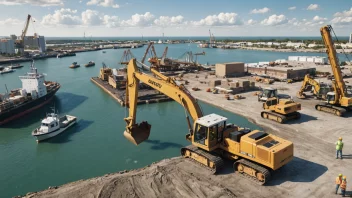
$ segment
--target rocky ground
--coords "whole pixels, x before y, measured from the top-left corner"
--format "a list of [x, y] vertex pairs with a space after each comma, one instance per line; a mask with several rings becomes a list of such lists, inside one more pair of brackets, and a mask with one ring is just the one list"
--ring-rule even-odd
[[[233, 173], [231, 162], [227, 162], [226, 168], [216, 175], [212, 175], [203, 168], [181, 157], [163, 160], [144, 168], [124, 173], [116, 173], [81, 181], [74, 182], [40, 192], [28, 194], [24, 197], [337, 197], [341, 195], [334, 195], [335, 177], [340, 173], [346, 175], [348, 183], [352, 177], [352, 170], [348, 167], [352, 167], [352, 136], [350, 135], [352, 128], [350, 124], [352, 113], [342, 118], [314, 110], [314, 104], [319, 102], [313, 99], [300, 100], [294, 97], [296, 101], [302, 103], [301, 120], [291, 121], [286, 124], [278, 124], [260, 117], [262, 104], [257, 101], [254, 91], [241, 94], [247, 99], [237, 100], [225, 100], [224, 94], [214, 94], [206, 92], [208, 85], [199, 82], [208, 81], [216, 77], [210, 76], [205, 80], [205, 74], [188, 74], [183, 78], [190, 82], [189, 88], [196, 86], [201, 90], [190, 92], [198, 99], [244, 116], [264, 128], [268, 132], [289, 140], [294, 143], [294, 160], [274, 173], [271, 181], [262, 187]], [[276, 82], [270, 86], [278, 88], [280, 93], [295, 96], [302, 82], [290, 84]], [[335, 142], [339, 136], [343, 136], [345, 144], [343, 160], [335, 159]], [[347, 185], [348, 197], [352, 194]], [[242, 81], [251, 77], [243, 77]], [[229, 121], [236, 124], [235, 120]], [[267, 86], [263, 84], [259, 86]]]

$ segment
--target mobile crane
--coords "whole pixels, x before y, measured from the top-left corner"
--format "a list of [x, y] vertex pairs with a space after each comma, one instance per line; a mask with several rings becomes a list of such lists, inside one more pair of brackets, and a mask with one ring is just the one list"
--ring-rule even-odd
[[[237, 174], [249, 177], [258, 183], [263, 184], [269, 180], [271, 175], [270, 171], [275, 170], [290, 162], [293, 158], [293, 143], [279, 137], [257, 130], [247, 130], [226, 122], [228, 118], [215, 114], [204, 115], [199, 105], [183, 84], [181, 84], [173, 78], [164, 76], [152, 67], [150, 72], [156, 76], [154, 77], [139, 71], [136, 64], [136, 59], [132, 59], [129, 63], [127, 67], [126, 101], [129, 108], [129, 115], [125, 120], [127, 125], [123, 135], [136, 146], [149, 138], [151, 126], [148, 122], [144, 121], [140, 123], [136, 123], [138, 89], [138, 85], [140, 81], [168, 96], [183, 106], [187, 112], [186, 118], [189, 130], [189, 134], [186, 135], [186, 139], [192, 143], [191, 145], [181, 149], [181, 155], [204, 166], [214, 174], [224, 166], [223, 158], [228, 158], [234, 160], [234, 169]], [[190, 115], [193, 121], [193, 127], [192, 125], [188, 115]]]
[[326, 52], [328, 56], [332, 70], [334, 78], [332, 81], [332, 86], [334, 90], [333, 92], [328, 92], [326, 97], [327, 101], [323, 103], [320, 103], [315, 106], [316, 110], [331, 113], [338, 116], [343, 116], [347, 110], [351, 109], [352, 103], [352, 98], [348, 97], [346, 88], [345, 83], [343, 80], [342, 74], [337, 55], [333, 40], [331, 34], [333, 31], [332, 25], [326, 25], [328, 26], [323, 26], [320, 30], [324, 43], [327, 49]]

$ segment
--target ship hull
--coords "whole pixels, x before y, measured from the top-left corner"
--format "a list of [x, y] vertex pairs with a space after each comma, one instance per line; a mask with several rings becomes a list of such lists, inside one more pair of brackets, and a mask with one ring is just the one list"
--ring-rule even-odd
[[57, 91], [59, 90], [60, 86], [58, 86], [53, 89], [53, 90], [49, 92], [44, 96], [40, 98], [27, 102], [26, 103], [21, 105], [6, 112], [0, 114], [0, 125], [2, 125], [18, 119], [23, 116], [37, 109], [38, 109], [47, 104], [53, 99]]

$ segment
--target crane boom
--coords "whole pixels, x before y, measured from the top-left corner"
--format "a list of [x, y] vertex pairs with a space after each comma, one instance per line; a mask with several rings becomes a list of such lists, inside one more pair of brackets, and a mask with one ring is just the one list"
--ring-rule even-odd
[[21, 39], [21, 43], [23, 44], [24, 43], [24, 39], [27, 33], [27, 32], [29, 25], [31, 17], [32, 16], [28, 14], [27, 19], [25, 23], [24, 29], [22, 30]]
[[168, 46], [166, 46], [163, 54], [161, 58], [166, 58], [168, 50]]
[[[127, 76], [126, 97], [126, 101], [128, 101], [129, 111], [129, 117], [125, 118], [127, 124], [125, 134], [124, 132], [125, 137], [133, 143], [137, 145], [142, 142], [149, 137], [150, 129], [150, 125], [142, 122], [140, 125], [136, 124], [136, 116], [137, 106], [138, 90], [139, 82], [141, 81], [147, 85], [157, 90], [171, 98], [175, 101], [182, 105], [187, 111], [194, 121], [203, 116], [201, 109], [197, 102], [195, 98], [193, 98], [186, 88], [181, 84], [179, 84], [171, 78], [163, 75], [157, 71], [153, 68], [151, 68], [152, 73], [159, 78], [156, 78], [139, 71], [136, 64], [136, 59], [132, 59], [129, 63], [127, 67]], [[187, 118], [188, 126], [192, 134], [192, 127], [190, 123], [188, 116]]]
[[[346, 97], [346, 88], [345, 83], [343, 80], [341, 69], [339, 65], [339, 61], [337, 56], [335, 46], [334, 48], [334, 43], [332, 38], [331, 33], [333, 30], [332, 26], [328, 25], [323, 27], [320, 30], [323, 40], [327, 49], [326, 52], [328, 56], [331, 66], [335, 81], [336, 90], [340, 97]], [[340, 99], [336, 96], [336, 100]]]

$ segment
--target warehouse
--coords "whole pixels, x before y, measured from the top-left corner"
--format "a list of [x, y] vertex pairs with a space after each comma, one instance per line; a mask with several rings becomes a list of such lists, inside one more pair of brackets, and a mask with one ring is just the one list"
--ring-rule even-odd
[[237, 77], [244, 76], [245, 74], [245, 70], [244, 63], [242, 62], [234, 62], [230, 63], [217, 63], [215, 66], [215, 68], [216, 76], [221, 77]]
[[307, 62], [309, 62], [321, 64], [327, 64], [328, 62], [327, 58], [326, 57], [314, 56], [289, 56], [288, 59], [290, 61]]
[[274, 78], [282, 80], [289, 79], [293, 79], [302, 80], [306, 74], [315, 74], [316, 70], [316, 68], [309, 68], [297, 67], [293, 68], [281, 67], [269, 67], [271, 68], [263, 67], [247, 67], [247, 71], [252, 74], [259, 75], [266, 75], [271, 77]]

